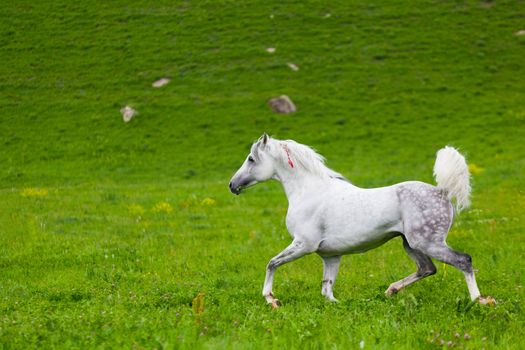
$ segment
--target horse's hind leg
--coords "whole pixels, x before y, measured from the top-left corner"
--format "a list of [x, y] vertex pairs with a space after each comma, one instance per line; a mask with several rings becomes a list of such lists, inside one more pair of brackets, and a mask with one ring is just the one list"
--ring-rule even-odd
[[435, 266], [431, 260], [428, 256], [418, 251], [411, 248], [408, 243], [405, 237], [402, 235], [403, 241], [403, 246], [409, 256], [413, 259], [417, 266], [418, 270], [414, 273], [408, 276], [403, 279], [393, 283], [388, 288], [385, 293], [388, 297], [396, 293], [400, 290], [408, 285], [413, 283], [428, 276], [435, 274], [437, 270]]
[[472, 260], [470, 255], [456, 251], [447, 246], [444, 242], [436, 245], [433, 241], [429, 246], [418, 247], [424, 252], [430, 256], [438, 260], [453, 266], [463, 272], [468, 287], [471, 300], [475, 300], [479, 298], [480, 303], [494, 303], [493, 298], [489, 297], [485, 298], [480, 297], [480, 292], [477, 285], [472, 265]]

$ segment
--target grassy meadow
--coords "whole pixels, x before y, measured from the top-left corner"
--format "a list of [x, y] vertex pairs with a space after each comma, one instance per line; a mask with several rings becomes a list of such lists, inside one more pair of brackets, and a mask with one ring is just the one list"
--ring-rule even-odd
[[[0, 349], [98, 348], [159, 349], [442, 349], [524, 349], [525, 325], [523, 274], [525, 211], [525, 36], [514, 34], [525, 27], [524, 3], [513, 1], [301, 1], [279, 2], [251, 1], [3, 1], [0, 8]], [[387, 299], [383, 294], [389, 284], [415, 271], [398, 238], [369, 253], [344, 257], [334, 291], [340, 303], [327, 303], [321, 295], [322, 262], [313, 254], [278, 269], [273, 290], [284, 306], [275, 311], [260, 296], [267, 261], [291, 242], [285, 227], [286, 198], [278, 182], [263, 183], [236, 197], [228, 192], [228, 181], [247, 155], [250, 145], [263, 133], [311, 145], [327, 158], [327, 164], [362, 187], [377, 187], [408, 180], [432, 181], [435, 152], [446, 144], [457, 146], [467, 157], [473, 177], [473, 206], [458, 218], [447, 239], [451, 246], [472, 255], [481, 294], [494, 296], [498, 304], [490, 307], [471, 303], [462, 273], [437, 262], [438, 273]], [[267, 99], [286, 93], [299, 109], [292, 115], [276, 115], [266, 106]], [[140, 113], [125, 124], [119, 110], [128, 104]], [[153, 88], [151, 83], [165, 76], [172, 81], [162, 88]]]

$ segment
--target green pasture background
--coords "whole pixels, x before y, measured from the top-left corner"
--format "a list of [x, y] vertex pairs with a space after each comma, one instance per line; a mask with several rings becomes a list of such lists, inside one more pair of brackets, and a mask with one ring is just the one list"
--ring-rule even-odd
[[[69, 1], [6, 1], [0, 5], [0, 348], [255, 349], [313, 348], [318, 349], [411, 349], [452, 347], [462, 349], [523, 349], [524, 343], [523, 280], [525, 184], [525, 36], [515, 34], [525, 28], [525, 4], [521, 1]], [[438, 273], [387, 299], [383, 293], [389, 284], [415, 271], [398, 238], [367, 254], [344, 257], [335, 291], [339, 304], [326, 303], [320, 295], [321, 261], [315, 254], [280, 268], [273, 289], [284, 305], [279, 311], [269, 308], [260, 294], [267, 261], [290, 242], [284, 223], [287, 203], [279, 183], [263, 183], [236, 198], [228, 192], [227, 183], [247, 154], [250, 144], [263, 133], [311, 145], [327, 158], [327, 164], [362, 187], [383, 186], [410, 179], [431, 182], [435, 151], [447, 144], [456, 146], [467, 156], [473, 176], [473, 206], [459, 217], [448, 238], [449, 245], [472, 255], [482, 293], [496, 297], [497, 305], [490, 307], [470, 303], [462, 273], [438, 262]], [[268, 99], [285, 93], [298, 105], [297, 114], [275, 115], [266, 104]], [[123, 122], [119, 110], [127, 104], [140, 113], [128, 123]], [[165, 76], [172, 81], [158, 90], [150, 84]], [[299, 71], [290, 70], [288, 63], [297, 64]]]

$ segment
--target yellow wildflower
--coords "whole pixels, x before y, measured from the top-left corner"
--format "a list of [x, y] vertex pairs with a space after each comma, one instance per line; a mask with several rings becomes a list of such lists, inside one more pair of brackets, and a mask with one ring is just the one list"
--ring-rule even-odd
[[216, 200], [213, 199], [208, 197], [209, 198], [205, 198], [201, 201], [201, 205], [204, 206], [211, 206], [216, 204]]
[[471, 163], [468, 166], [469, 171], [472, 175], [476, 176], [482, 173], [485, 169], [476, 165], [477, 164]]
[[166, 213], [168, 214], [172, 212], [173, 210], [172, 206], [169, 203], [165, 202], [160, 202], [154, 205], [153, 211], [157, 213], [162, 212]]
[[21, 196], [26, 197], [40, 197], [47, 196], [49, 192], [48, 189], [42, 188], [41, 189], [37, 188], [24, 188], [21, 193]]

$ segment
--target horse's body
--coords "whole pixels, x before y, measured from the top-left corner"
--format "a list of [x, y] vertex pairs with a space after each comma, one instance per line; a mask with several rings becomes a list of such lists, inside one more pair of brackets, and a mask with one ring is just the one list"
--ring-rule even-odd
[[[271, 139], [265, 134], [252, 148], [249, 157], [230, 181], [230, 190], [238, 195], [242, 188], [273, 178], [282, 183], [289, 202], [286, 225], [293, 239], [292, 243], [269, 262], [263, 292], [266, 301], [276, 307], [281, 303], [272, 294], [273, 275], [277, 267], [314, 251], [323, 258], [324, 272], [322, 295], [335, 302], [332, 289], [338, 271], [341, 255], [364, 252], [377, 247], [396, 236], [402, 236], [405, 250], [418, 266], [417, 272], [397, 282], [391, 284], [385, 294], [392, 295], [405, 286], [436, 272], [431, 257], [455, 266], [464, 273], [472, 300], [480, 297], [473, 271], [470, 256], [453, 250], [446, 245], [445, 240], [455, 214], [450, 198], [456, 197], [458, 211], [469, 205], [470, 186], [468, 169], [464, 157], [451, 147], [447, 147], [439, 152], [434, 169], [438, 187], [416, 181], [406, 182], [382, 188], [364, 189], [353, 185], [339, 174], [324, 166], [323, 158], [308, 147], [291, 141], [282, 141]], [[481, 298], [480, 302], [489, 302], [493, 299]]]
[[315, 184], [307, 199], [300, 198], [296, 201], [290, 201], [286, 223], [287, 227], [293, 238], [304, 233], [308, 233], [317, 246], [317, 252], [322, 256], [329, 256], [362, 252], [374, 248], [402, 232], [402, 219], [395, 187], [389, 187], [373, 189], [362, 189], [337, 179], [330, 179], [323, 183]]

